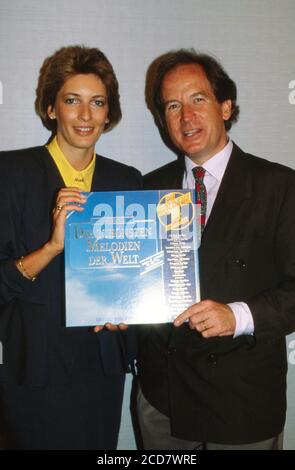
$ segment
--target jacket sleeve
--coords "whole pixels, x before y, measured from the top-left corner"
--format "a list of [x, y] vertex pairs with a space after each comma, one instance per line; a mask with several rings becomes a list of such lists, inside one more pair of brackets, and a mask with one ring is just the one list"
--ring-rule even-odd
[[0, 218], [1, 222], [0, 239], [0, 304], [5, 303], [18, 296], [22, 295], [26, 282], [31, 282], [22, 276], [15, 265], [15, 261], [21, 254], [21, 218], [23, 206], [23, 199], [18, 196], [21, 194], [20, 185], [18, 185], [11, 171], [9, 171], [9, 162], [5, 165], [1, 155], [0, 172], [2, 176], [2, 182], [0, 186]]
[[[286, 189], [277, 216], [276, 225], [276, 229], [273, 248], [277, 281], [276, 285], [256, 295], [247, 301], [249, 307], [253, 316], [256, 335], [281, 336], [292, 333], [295, 329], [295, 177], [293, 176], [286, 185]], [[265, 227], [266, 232], [269, 227]]]

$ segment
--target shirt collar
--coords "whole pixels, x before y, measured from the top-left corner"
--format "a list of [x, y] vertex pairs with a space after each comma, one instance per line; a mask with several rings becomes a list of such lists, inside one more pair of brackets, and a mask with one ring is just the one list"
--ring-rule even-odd
[[[231, 140], [229, 140], [225, 147], [220, 151], [208, 160], [201, 166], [217, 180], [221, 182], [231, 154], [233, 148], [233, 144]], [[185, 156], [185, 166], [187, 174], [191, 174], [192, 169], [198, 165], [193, 162], [188, 156]]]
[[61, 149], [59, 145], [57, 140], [57, 136], [55, 134], [55, 136], [52, 140], [47, 146], [49, 152], [52, 156], [56, 162], [62, 165], [69, 171], [72, 173], [76, 173], [83, 174], [88, 172], [91, 171], [91, 168], [94, 167], [95, 161], [95, 150], [92, 159], [89, 163], [87, 167], [82, 170], [78, 170], [73, 167], [68, 160]]

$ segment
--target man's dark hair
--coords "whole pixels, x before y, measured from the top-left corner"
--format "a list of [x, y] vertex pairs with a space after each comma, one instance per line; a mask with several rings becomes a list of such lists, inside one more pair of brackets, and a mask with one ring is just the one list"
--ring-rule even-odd
[[224, 121], [226, 131], [230, 130], [232, 124], [238, 120], [239, 112], [239, 107], [236, 102], [237, 100], [237, 90], [235, 82], [230, 78], [223, 68], [215, 58], [206, 54], [196, 52], [194, 49], [179, 49], [181, 50], [171, 51], [155, 59], [150, 66], [147, 73], [146, 86], [146, 99], [147, 105], [154, 117], [157, 126], [166, 144], [175, 151], [179, 153], [171, 142], [166, 125], [164, 105], [162, 99], [162, 84], [164, 79], [168, 72], [180, 65], [192, 64], [196, 64], [202, 67], [211, 86], [217, 101], [221, 103], [227, 100], [231, 100], [232, 104], [231, 116], [228, 120]]

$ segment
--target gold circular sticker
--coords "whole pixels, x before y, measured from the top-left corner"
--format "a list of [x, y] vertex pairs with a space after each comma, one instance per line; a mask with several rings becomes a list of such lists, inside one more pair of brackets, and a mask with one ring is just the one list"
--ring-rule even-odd
[[160, 200], [157, 206], [157, 213], [160, 223], [165, 227], [166, 231], [171, 230], [177, 230], [180, 228], [184, 228], [192, 223], [194, 216], [194, 206], [192, 202], [191, 192], [189, 191], [185, 193], [175, 191], [165, 194]]

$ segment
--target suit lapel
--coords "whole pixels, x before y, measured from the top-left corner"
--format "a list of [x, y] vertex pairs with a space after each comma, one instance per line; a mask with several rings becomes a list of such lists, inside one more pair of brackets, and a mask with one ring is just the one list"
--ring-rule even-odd
[[[38, 148], [38, 157], [40, 158], [42, 169], [42, 173], [44, 177], [43, 183], [44, 199], [44, 204], [46, 205], [46, 218], [47, 222], [42, 225], [41, 228], [50, 233], [51, 229], [51, 217], [48, 219], [47, 214], [51, 214], [51, 212], [55, 204], [58, 191], [63, 187], [65, 187], [65, 184], [53, 159], [45, 146]], [[40, 232], [40, 239], [46, 239], [46, 236], [43, 236]]]
[[184, 159], [183, 157], [179, 157], [177, 161], [174, 163], [176, 163], [174, 168], [169, 176], [170, 188], [173, 189], [177, 189], [182, 188], [183, 178], [185, 167], [184, 163]]
[[236, 243], [238, 243], [243, 233], [243, 229], [247, 220], [247, 215], [252, 206], [251, 193], [251, 176], [249, 172], [246, 156], [235, 144], [221, 184], [209, 218], [203, 233], [200, 251], [200, 264], [201, 272], [208, 278], [214, 275], [215, 269]]
[[92, 181], [91, 187], [91, 191], [99, 191], [110, 190], [110, 183], [109, 179], [111, 178], [111, 175], [104, 174], [104, 168], [101, 161], [100, 157], [96, 154], [96, 159], [94, 171]]
[[49, 185], [50, 189], [50, 191], [52, 187], [58, 190], [65, 186], [65, 183], [54, 161], [46, 147], [42, 148], [41, 156], [47, 176], [47, 180], [49, 181]]

